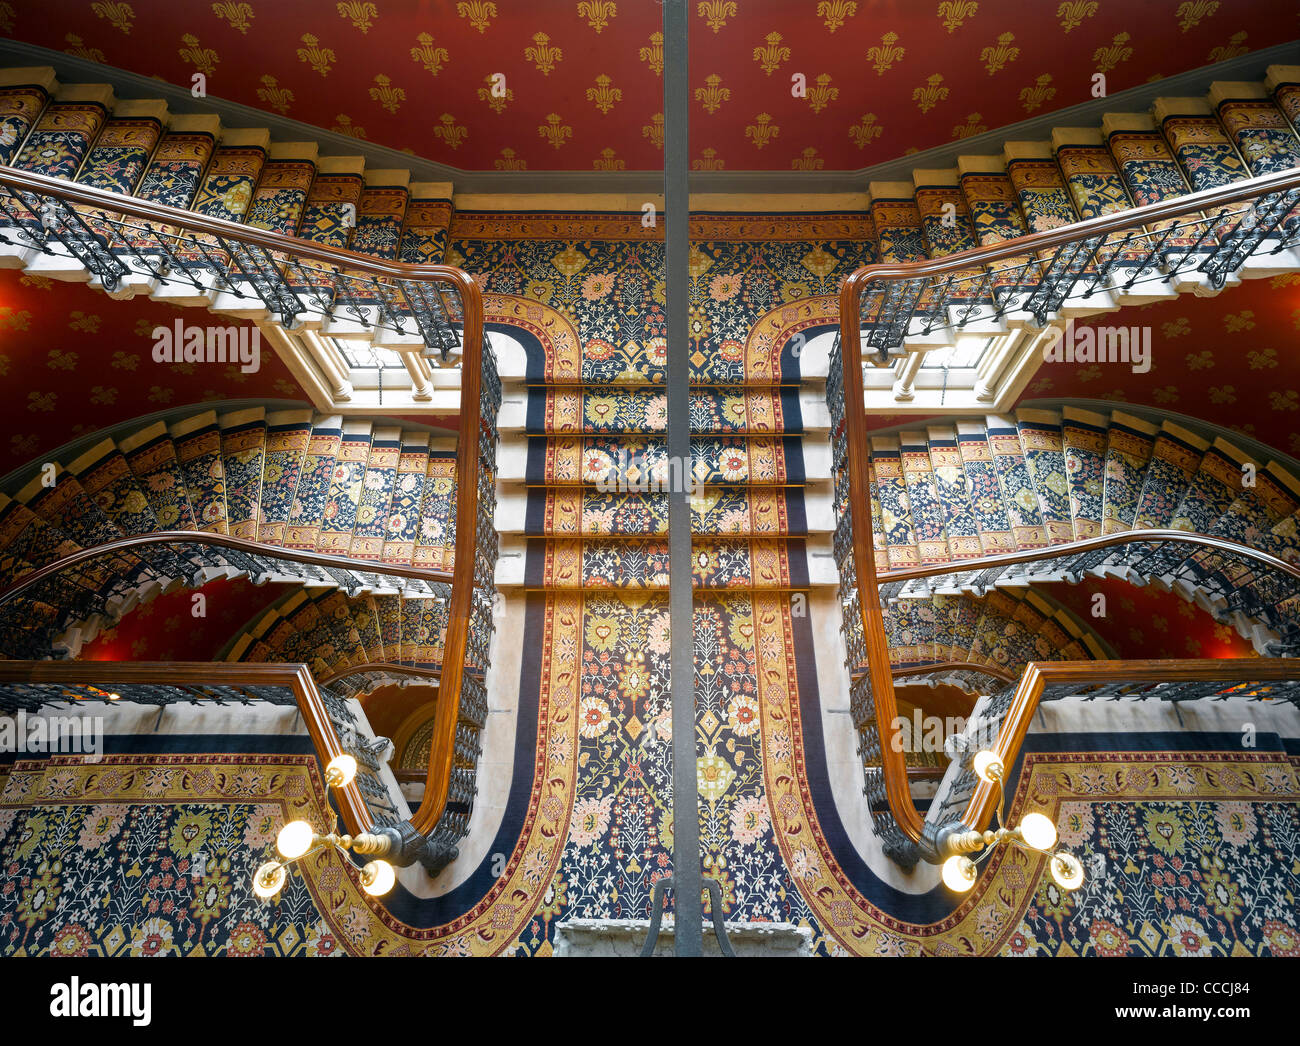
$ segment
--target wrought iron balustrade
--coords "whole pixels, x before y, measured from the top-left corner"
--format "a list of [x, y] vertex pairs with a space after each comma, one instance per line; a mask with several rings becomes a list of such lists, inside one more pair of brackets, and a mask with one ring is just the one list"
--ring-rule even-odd
[[1031, 663], [1019, 680], [980, 701], [966, 728], [951, 747], [955, 758], [928, 812], [921, 844], [923, 851], [945, 832], [965, 828], [982, 830], [988, 826], [998, 805], [998, 791], [975, 775], [972, 760], [979, 750], [993, 751], [1008, 769], [1013, 765], [1039, 704], [1067, 699], [1090, 701], [1224, 701], [1234, 698], [1250, 701], [1282, 701], [1300, 707], [1300, 661], [1291, 659], [1241, 659]]
[[113, 621], [149, 583], [201, 582], [208, 567], [244, 572], [255, 579], [332, 583], [350, 592], [379, 589], [424, 594], [450, 584], [443, 664], [424, 800], [412, 818], [411, 830], [437, 858], [426, 862], [433, 867], [453, 859], [473, 808], [478, 742], [487, 714], [485, 669], [493, 627], [493, 585], [498, 543], [494, 527], [497, 425], [502, 392], [494, 355], [484, 331], [482, 293], [470, 274], [451, 266], [394, 262], [0, 165], [0, 246], [24, 263], [39, 257], [56, 270], [60, 260], [85, 270], [108, 294], [187, 290], [195, 301], [265, 309], [284, 327], [344, 323], [364, 332], [383, 332], [376, 341], [447, 362], [459, 348], [461, 406], [458, 429], [454, 560], [451, 573], [293, 551], [196, 531], [140, 535], [51, 561], [18, 564], [13, 577], [0, 579], [0, 617], [21, 618], [17, 632], [31, 657], [48, 656], [40, 643], [72, 622], [98, 616]]
[[1220, 538], [1174, 530], [1138, 530], [1017, 552], [878, 574], [867, 474], [869, 460], [862, 352], [883, 363], [904, 350], [906, 338], [1012, 318], [1025, 325], [1043, 326], [1057, 319], [1062, 305], [1160, 280], [1198, 284], [1216, 291], [1253, 258], [1274, 257], [1278, 265], [1295, 265], [1293, 250], [1300, 241], [1300, 169], [1293, 169], [928, 261], [868, 266], [848, 276], [840, 293], [840, 330], [830, 359], [827, 387], [838, 520], [834, 538], [848, 667], [868, 666], [850, 682], [850, 711], [857, 732], [873, 826], [886, 854], [904, 866], [934, 855], [923, 847], [925, 822], [912, 799], [904, 755], [895, 742], [897, 707], [883, 612], [891, 600], [954, 591], [984, 592], [993, 585], [1013, 580], [1077, 580], [1086, 575], [1121, 574], [1142, 585], [1151, 581], [1180, 587], [1223, 621], [1264, 630], [1261, 639], [1269, 656], [1300, 657], [1300, 568], [1264, 550]]
[[1106, 292], [1124, 294], [1149, 283], [1200, 283], [1217, 291], [1252, 258], [1282, 255], [1300, 245], [1300, 168], [1178, 197], [927, 261], [878, 264], [859, 269], [846, 280], [841, 295], [841, 344], [856, 345], [880, 365], [906, 353], [906, 339], [941, 332], [956, 334], [976, 324], [995, 324], [1008, 319], [1041, 327], [1051, 322], [1065, 303], [1087, 302]]
[[8, 716], [45, 709], [57, 716], [60, 704], [70, 711], [100, 702], [108, 707], [124, 704], [145, 704], [162, 708], [175, 705], [266, 705], [297, 706], [323, 765], [340, 753], [352, 754], [359, 767], [354, 784], [335, 791], [341, 816], [350, 833], [368, 831], [377, 825], [399, 826], [402, 821], [400, 796], [395, 795], [382, 774], [379, 753], [384, 746], [353, 711], [345, 697], [330, 688], [318, 686], [305, 665], [285, 664], [142, 662], [0, 661], [0, 715]]

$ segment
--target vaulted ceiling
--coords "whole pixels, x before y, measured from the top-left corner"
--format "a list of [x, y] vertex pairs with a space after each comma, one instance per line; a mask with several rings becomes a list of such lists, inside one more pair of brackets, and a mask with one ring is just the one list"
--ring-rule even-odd
[[[659, 5], [648, 0], [381, 0], [238, 2], [14, 0], [0, 4], [0, 30], [18, 39], [187, 87], [202, 72], [210, 94], [469, 170], [657, 170], [662, 164], [662, 43]], [[1298, 28], [1295, 0], [1129, 0], [691, 0], [692, 157], [697, 168], [723, 170], [859, 169], [1088, 100], [1099, 70], [1110, 93], [1292, 39]], [[795, 96], [795, 74], [803, 76], [805, 92]]]

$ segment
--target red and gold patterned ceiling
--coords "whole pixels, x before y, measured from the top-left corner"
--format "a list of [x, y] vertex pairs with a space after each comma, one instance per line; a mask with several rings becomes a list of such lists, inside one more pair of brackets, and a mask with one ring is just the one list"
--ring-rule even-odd
[[[0, 4], [0, 30], [17, 39], [188, 87], [203, 72], [209, 94], [469, 170], [659, 170], [663, 160], [663, 54], [659, 5], [648, 0], [293, 0], [199, 3], [164, 0], [12, 0]], [[855, 170], [1089, 100], [1095, 72], [1104, 72], [1108, 94], [1289, 40], [1298, 35], [1295, 0], [1129, 0], [745, 0], [691, 0], [691, 153], [697, 170]], [[795, 74], [802, 74], [804, 91], [796, 97]]]

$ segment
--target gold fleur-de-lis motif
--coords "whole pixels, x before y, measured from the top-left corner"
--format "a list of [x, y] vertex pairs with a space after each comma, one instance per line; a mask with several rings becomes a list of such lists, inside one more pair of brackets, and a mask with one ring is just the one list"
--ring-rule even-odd
[[373, 100], [379, 102], [384, 109], [391, 113], [396, 113], [406, 98], [406, 94], [403, 88], [392, 86], [391, 78], [384, 74], [377, 74], [374, 78], [374, 86], [370, 87], [368, 93]]
[[622, 89], [612, 86], [612, 77], [602, 73], [595, 78], [595, 86], [586, 89], [586, 96], [603, 114], [607, 114], [622, 97]]
[[1244, 44], [1249, 34], [1245, 31], [1241, 31], [1231, 36], [1227, 45], [1213, 48], [1207, 57], [1207, 62], [1211, 64], [1231, 59], [1246, 53], [1250, 48]]
[[527, 166], [526, 161], [517, 157], [514, 150], [507, 147], [500, 150], [500, 158], [494, 161], [495, 168], [499, 170], [526, 170]]
[[598, 171], [602, 170], [606, 171], [621, 170], [625, 169], [625, 161], [616, 157], [615, 150], [607, 147], [601, 151], [600, 156], [593, 161], [593, 169]]
[[129, 35], [131, 31], [135, 13], [131, 6], [127, 3], [111, 2], [95, 2], [90, 5], [93, 12], [97, 17], [107, 20], [115, 28], [119, 30], [124, 34]]
[[663, 33], [656, 31], [651, 34], [649, 46], [639, 48], [639, 59], [647, 63], [656, 75], [662, 75], [664, 66]]
[[1129, 34], [1124, 32], [1114, 35], [1111, 46], [1098, 48], [1094, 53], [1092, 57], [1097, 66], [1097, 71], [1105, 73], [1130, 57], [1133, 52], [1133, 48], [1124, 46], [1130, 38]]
[[494, 80], [494, 73], [484, 77], [484, 81], [487, 86], [478, 88], [477, 95], [479, 99], [488, 103], [495, 113], [499, 114], [504, 110], [508, 103], [514, 100], [513, 90], [507, 87], [503, 95], [494, 92], [492, 88]]
[[942, 74], [936, 73], [928, 77], [925, 84], [914, 89], [912, 93], [912, 98], [917, 104], [922, 113], [926, 113], [941, 101], [945, 100], [950, 92], [950, 88], [942, 85], [944, 78]]
[[1179, 29], [1185, 33], [1197, 25], [1205, 18], [1214, 15], [1220, 6], [1219, 0], [1191, 0], [1181, 3], [1174, 14], [1179, 20]]
[[979, 59], [985, 63], [985, 67], [989, 75], [993, 75], [1003, 69], [1007, 63], [1017, 59], [1021, 50], [1017, 47], [1013, 46], [1014, 34], [1010, 32], [1004, 32], [998, 36], [996, 43], [981, 50]]
[[771, 114], [761, 113], [755, 117], [755, 123], [745, 126], [745, 137], [751, 140], [757, 149], [761, 149], [779, 136], [780, 130], [779, 126], [772, 123]]
[[1064, 0], [1057, 9], [1056, 15], [1064, 32], [1068, 34], [1075, 28], [1079, 27], [1085, 19], [1095, 15], [1099, 6], [1097, 0]]
[[102, 318], [97, 314], [88, 314], [78, 310], [74, 310], [69, 313], [70, 321], [68, 325], [71, 329], [89, 333], [97, 333], [102, 322]]
[[822, 73], [816, 77], [814, 85], [807, 88], [807, 99], [814, 114], [820, 113], [829, 103], [837, 98], [839, 93], [839, 88], [830, 86], [832, 77], [827, 73]]
[[1019, 94], [1020, 101], [1027, 112], [1032, 112], [1054, 97], [1057, 89], [1051, 86], [1052, 74], [1045, 73], [1038, 76], [1034, 85], [1022, 89]]
[[47, 367], [52, 370], [76, 371], [80, 357], [79, 353], [56, 349], [47, 352]]
[[850, 128], [848, 132], [856, 147], [860, 150], [882, 135], [884, 129], [876, 124], [877, 116], [873, 113], [868, 113], [862, 116], [858, 124]]
[[538, 126], [539, 136], [545, 139], [554, 148], [558, 150], [564, 145], [565, 141], [572, 138], [573, 131], [571, 126], [563, 124], [563, 119], [559, 114], [551, 113], [546, 118], [546, 123]]
[[340, 16], [350, 20], [355, 28], [366, 34], [378, 17], [378, 10], [374, 3], [357, 0], [341, 0], [336, 5], [336, 10]]
[[250, 21], [255, 15], [249, 3], [225, 1], [212, 4], [212, 10], [214, 15], [225, 20], [230, 27], [246, 35], [251, 27]]
[[701, 0], [697, 5], [697, 12], [698, 16], [705, 19], [708, 26], [716, 34], [724, 27], [728, 18], [735, 17], [737, 13], [737, 4], [732, 0]]
[[853, 17], [857, 11], [857, 3], [853, 0], [822, 0], [817, 5], [816, 14], [824, 19], [824, 24], [829, 33], [835, 33], [837, 29], [843, 26], [848, 18]]
[[308, 33], [302, 35], [300, 39], [305, 47], [297, 49], [297, 56], [301, 62], [310, 64], [311, 68], [323, 76], [327, 76], [336, 60], [335, 52], [329, 48], [321, 47], [319, 39], [312, 34]]
[[651, 123], [642, 127], [642, 137], [648, 138], [657, 149], [662, 150], [664, 145], [664, 113], [656, 113], [651, 118]]
[[331, 129], [336, 133], [347, 135], [362, 140], [368, 138], [364, 127], [355, 124], [350, 117], [345, 114], [338, 114], [335, 119], [335, 124]]
[[706, 86], [694, 89], [694, 99], [700, 102], [707, 113], [711, 114], [717, 111], [721, 104], [730, 99], [731, 92], [729, 88], [721, 86], [722, 79], [719, 74], [714, 73], [707, 76], [705, 82]]
[[950, 34], [954, 33], [967, 19], [976, 15], [978, 11], [978, 3], [973, 0], [945, 0], [938, 5], [937, 15], [942, 19], [942, 26]]
[[454, 116], [448, 113], [443, 113], [439, 118], [439, 124], [432, 128], [433, 136], [440, 139], [449, 147], [454, 150], [459, 148], [460, 144], [469, 136], [466, 126], [456, 124]]
[[905, 56], [905, 48], [896, 45], [900, 35], [894, 32], [888, 32], [881, 36], [881, 43], [868, 49], [866, 55], [867, 60], [873, 63], [873, 67], [879, 76], [883, 76], [894, 64]]
[[434, 39], [431, 34], [423, 32], [417, 35], [417, 46], [410, 49], [410, 55], [413, 61], [420, 62], [425, 70], [436, 76], [449, 58], [449, 53], [445, 47], [434, 47]]
[[966, 123], [954, 126], [952, 134], [952, 139], [963, 139], [987, 132], [988, 126], [980, 123], [981, 114], [977, 112], [968, 115]]
[[583, 0], [577, 4], [577, 12], [579, 16], [587, 19], [587, 24], [598, 34], [609, 25], [609, 20], [617, 15], [617, 5], [611, 0]]
[[202, 73], [206, 76], [214, 75], [216, 65], [220, 59], [215, 49], [201, 47], [199, 39], [191, 34], [184, 34], [181, 39], [184, 46], [178, 49], [178, 53], [183, 60], [192, 64]]
[[816, 170], [824, 168], [824, 159], [817, 155], [817, 148], [809, 146], [802, 150], [801, 156], [792, 160], [791, 165], [792, 170]]
[[789, 60], [791, 56], [791, 48], [781, 46], [782, 34], [772, 31], [765, 36], [766, 46], [753, 48], [753, 59], [760, 64], [760, 68], [769, 76], [784, 62]]
[[489, 28], [492, 19], [498, 17], [495, 3], [482, 0], [469, 0], [469, 2], [457, 2], [457, 10], [458, 16], [468, 20], [471, 26], [482, 34]]
[[99, 49], [90, 47], [86, 45], [80, 36], [69, 32], [65, 37], [65, 41], [69, 46], [65, 48], [65, 52], [81, 58], [101, 64], [105, 64], [105, 54]]
[[265, 104], [283, 114], [287, 113], [295, 98], [294, 94], [291, 90], [279, 87], [277, 78], [268, 74], [262, 76], [259, 81], [264, 85], [258, 88], [256, 92], [259, 99]]
[[534, 63], [539, 72], [546, 76], [555, 68], [557, 62], [563, 59], [562, 48], [550, 46], [550, 38], [545, 32], [538, 32], [531, 37], [535, 45], [525, 48], [524, 54], [526, 59]]
[[692, 164], [693, 169], [700, 170], [722, 170], [725, 166], [725, 161], [718, 158], [716, 149], [710, 147], [702, 150], [701, 158], [694, 160]]
[[14, 26], [14, 20], [16, 13], [12, 5], [6, 2], [0, 2], [0, 29], [7, 33], [12, 33]]

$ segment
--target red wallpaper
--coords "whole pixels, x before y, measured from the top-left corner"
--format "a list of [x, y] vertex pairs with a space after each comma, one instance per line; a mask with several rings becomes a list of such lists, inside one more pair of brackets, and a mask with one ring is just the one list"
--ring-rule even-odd
[[[258, 372], [245, 374], [238, 366], [214, 364], [166, 364], [153, 361], [151, 332], [157, 325], [171, 326], [179, 316], [191, 323], [243, 326], [247, 321], [190, 308], [178, 308], [142, 297], [116, 302], [83, 284], [65, 283], [6, 269], [0, 271], [0, 381], [14, 392], [5, 398], [9, 411], [0, 427], [0, 475], [85, 433], [168, 408], [218, 400], [272, 398], [308, 402], [304, 392], [265, 339]], [[455, 417], [424, 415], [399, 419], [456, 430]]]
[[[207, 76], [207, 93], [467, 169], [659, 169], [662, 159], [662, 49], [651, 37], [660, 30], [660, 6], [647, 0], [458, 0], [379, 0], [188, 3], [160, 0], [106, 3], [15, 0], [0, 6], [0, 30], [9, 36], [185, 86], [197, 71]], [[1103, 70], [1108, 94], [1296, 37], [1294, 1], [1144, 0], [1126, 3], [1058, 0], [691, 0], [692, 157], [700, 168], [725, 170], [858, 169], [1090, 99], [1093, 73]], [[492, 95], [490, 77], [504, 74], [506, 96]], [[792, 95], [792, 74], [805, 76], [805, 96]]]
[[[1121, 660], [1148, 659], [1235, 658], [1256, 656], [1252, 646], [1232, 627], [1216, 623], [1210, 615], [1177, 595], [1149, 586], [1140, 589], [1120, 580], [1089, 578], [1077, 585], [1062, 583], [1042, 586], [1045, 592], [1058, 600], [1095, 629], [1112, 647]], [[1093, 597], [1098, 594], [1104, 595], [1104, 603], [1096, 604]], [[1093, 617], [1094, 606], [1104, 610], [1101, 617]]]
[[[1134, 374], [1128, 364], [1096, 364], [1044, 363], [1030, 381], [1021, 399], [1080, 397], [1141, 405], [1180, 413], [1240, 432], [1300, 458], [1300, 359], [1293, 348], [1300, 337], [1300, 273], [1271, 278], [1248, 281], [1211, 299], [1185, 294], [1170, 301], [1126, 308], [1076, 324], [1076, 328], [1111, 324], [1150, 327], [1151, 367], [1146, 374]], [[873, 413], [868, 421], [874, 429], [922, 419]]]
[[226, 643], [249, 621], [281, 596], [296, 590], [297, 586], [286, 584], [269, 584], [259, 588], [242, 579], [213, 581], [203, 587], [205, 617], [196, 618], [193, 613], [193, 590], [183, 590], [159, 597], [125, 615], [116, 627], [105, 631], [82, 649], [79, 658], [87, 660], [138, 661], [212, 661]]
[[302, 390], [265, 340], [258, 372], [245, 375], [236, 365], [159, 363], [152, 360], [152, 330], [159, 325], [169, 326], [183, 314], [187, 322], [239, 326], [246, 322], [230, 317], [169, 306], [143, 297], [117, 302], [85, 285], [60, 282], [11, 270], [0, 270], [0, 378], [8, 390], [6, 420], [0, 428], [0, 472], [5, 472], [84, 433], [167, 408], [206, 401], [245, 398], [304, 399]]

